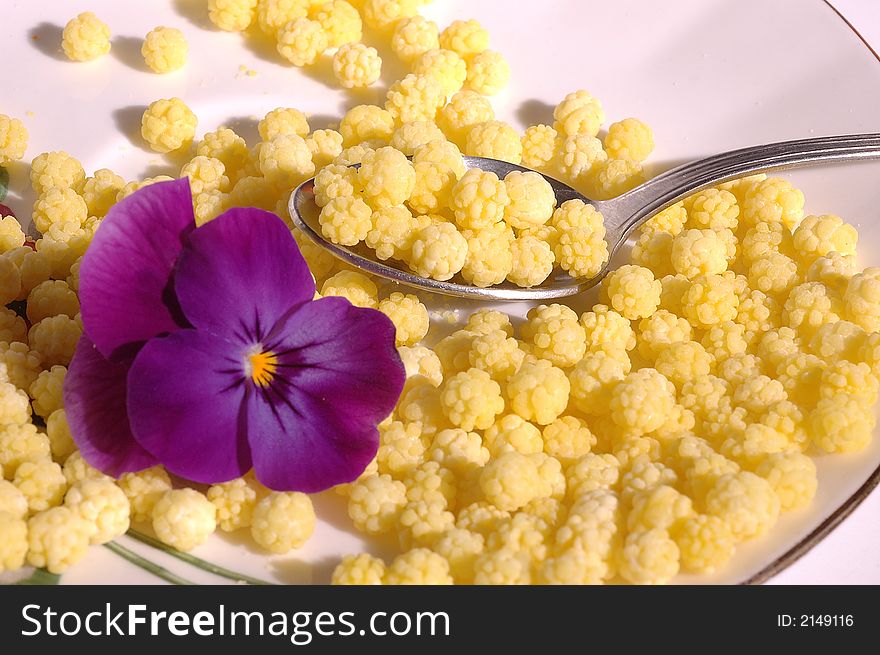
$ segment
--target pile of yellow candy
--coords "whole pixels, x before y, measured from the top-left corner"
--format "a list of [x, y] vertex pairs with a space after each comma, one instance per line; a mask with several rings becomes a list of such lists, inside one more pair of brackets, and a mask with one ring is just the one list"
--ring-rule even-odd
[[[345, 266], [294, 231], [321, 291], [386, 313], [394, 323], [408, 381], [395, 412], [382, 423], [378, 456], [358, 480], [340, 487], [354, 528], [368, 535], [396, 534], [402, 553], [388, 563], [367, 553], [345, 557], [333, 573], [334, 584], [465, 583], [664, 583], [681, 572], [709, 573], [721, 570], [741, 543], [765, 535], [781, 514], [808, 506], [818, 487], [814, 454], [860, 451], [871, 440], [880, 369], [880, 268], [856, 268], [856, 230], [835, 215], [804, 216], [804, 195], [785, 180], [757, 175], [700, 192], [652, 217], [638, 232], [630, 263], [612, 272], [602, 284], [600, 302], [582, 314], [561, 303], [531, 307], [518, 331], [505, 313], [481, 309], [449, 336], [431, 335], [432, 317], [422, 300]], [[200, 225], [232, 206], [257, 206], [275, 211], [286, 220], [290, 190], [313, 175], [322, 231], [336, 244], [366, 244], [381, 258], [402, 260], [420, 275], [487, 286], [507, 280], [524, 287], [541, 283], [557, 265], [577, 276], [595, 274], [608, 258], [601, 215], [583, 202], [558, 206], [542, 176], [465, 172], [460, 153], [518, 162], [564, 180], [595, 199], [611, 198], [643, 181], [642, 164], [654, 147], [651, 130], [635, 118], [612, 123], [599, 139], [605, 117], [600, 102], [584, 90], [562, 98], [548, 123], [520, 131], [496, 118], [487, 96], [503, 87], [509, 75], [500, 55], [488, 50], [488, 33], [474, 21], [456, 21], [444, 30], [417, 14], [417, 1], [209, 0], [209, 18], [223, 30], [244, 31], [254, 24], [277, 41], [279, 60], [304, 66], [331, 55], [341, 87], [375, 83], [382, 66], [375, 51], [361, 43], [362, 25], [382, 33], [411, 72], [389, 87], [384, 106], [357, 105], [344, 114], [337, 129], [310, 130], [307, 117], [290, 106], [274, 109], [259, 122], [260, 143], [251, 144], [223, 126], [196, 139], [197, 117], [180, 98], [157, 100], [143, 113], [142, 136], [158, 152], [190, 152], [178, 175], [189, 177]], [[14, 218], [0, 220], [0, 293], [6, 302], [25, 299], [31, 328], [9, 308], [0, 317], [0, 466], [0, 571], [29, 563], [61, 572], [83, 555], [87, 544], [113, 539], [132, 523], [150, 523], [160, 540], [185, 551], [204, 542], [214, 530], [247, 530], [270, 552], [286, 552], [307, 540], [316, 521], [308, 496], [268, 492], [249, 476], [201, 492], [155, 468], [114, 481], [86, 465], [70, 439], [59, 390], [78, 333], [78, 262], [102, 218], [117, 200], [164, 177], [128, 182], [106, 168], [87, 178], [76, 158], [54, 151], [32, 161], [31, 180], [38, 197], [33, 218], [43, 237], [30, 250]], [[65, 52], [76, 60], [106, 53], [109, 31], [81, 14], [65, 32]], [[144, 41], [145, 60], [158, 71], [182, 65], [181, 38], [156, 30]], [[24, 156], [27, 136], [21, 121], [0, 115], [0, 165]], [[32, 423], [31, 407], [47, 428]]]

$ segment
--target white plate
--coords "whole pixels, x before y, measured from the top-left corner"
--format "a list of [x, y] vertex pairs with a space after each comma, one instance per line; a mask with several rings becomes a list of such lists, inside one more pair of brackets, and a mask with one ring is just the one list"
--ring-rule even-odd
[[[456, 18], [477, 18], [492, 32], [492, 47], [505, 53], [514, 72], [511, 87], [494, 101], [499, 116], [520, 127], [551, 120], [552, 106], [569, 91], [584, 87], [602, 99], [610, 121], [636, 115], [654, 126], [658, 146], [652, 160], [657, 171], [682, 161], [740, 146], [823, 134], [880, 131], [880, 63], [829, 6], [820, 0], [668, 0], [662, 3], [643, 0], [523, 2], [450, 0], [429, 5], [423, 12], [443, 25]], [[130, 178], [167, 172], [167, 161], [145, 149], [137, 134], [144, 105], [160, 97], [182, 96], [199, 117], [199, 134], [226, 122], [253, 143], [257, 118], [278, 105], [295, 106], [308, 113], [319, 127], [336, 121], [347, 106], [381, 99], [380, 89], [352, 96], [330, 86], [319, 75], [282, 66], [272, 51], [240, 37], [211, 30], [204, 13], [204, 0], [140, 3], [99, 0], [76, 6], [63, 0], [5, 0], [0, 25], [2, 112], [24, 118], [31, 135], [28, 159], [45, 150], [64, 148], [80, 158], [88, 171], [107, 166]], [[784, 516], [769, 536], [739, 549], [731, 565], [718, 577], [682, 581], [733, 582], [766, 577], [792, 560], [792, 548], [806, 549], [812, 542], [803, 540], [825, 521], [839, 519], [860, 498], [859, 489], [878, 481], [880, 439], [863, 454], [820, 459], [820, 491], [811, 508]], [[194, 553], [203, 558], [256, 576], [288, 583], [325, 582], [340, 555], [369, 547], [350, 528], [341, 501], [332, 495], [315, 501], [322, 521], [304, 549], [282, 557], [266, 557], [248, 545], [248, 539], [218, 535]], [[836, 212], [860, 227], [862, 264], [880, 264], [880, 225], [875, 220], [880, 199], [879, 164], [866, 164], [798, 172], [790, 177], [806, 194], [809, 213]], [[114, 35], [112, 54], [88, 64], [68, 63], [58, 49], [61, 28], [74, 12], [89, 8], [110, 25]], [[163, 77], [146, 72], [138, 50], [144, 33], [159, 24], [183, 28], [190, 43], [190, 61], [183, 70]], [[822, 580], [821, 571], [843, 570], [841, 581], [880, 582], [876, 556], [866, 544], [863, 559], [841, 566], [837, 551], [813, 553], [786, 574], [790, 583]], [[158, 580], [102, 548], [92, 548], [86, 560], [63, 576], [64, 583], [150, 583]], [[219, 580], [125, 538], [122, 543], [196, 582]], [[12, 168], [13, 185], [8, 205], [27, 208], [28, 194], [22, 199], [23, 168]], [[388, 65], [390, 75], [401, 70]]]

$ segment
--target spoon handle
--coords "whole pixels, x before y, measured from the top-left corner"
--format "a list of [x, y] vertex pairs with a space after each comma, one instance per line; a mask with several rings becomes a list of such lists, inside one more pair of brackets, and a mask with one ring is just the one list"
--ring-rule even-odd
[[788, 141], [738, 149], [682, 165], [663, 173], [613, 200], [606, 202], [615, 209], [607, 213], [611, 223], [608, 227], [610, 237], [613, 233], [621, 240], [635, 227], [652, 215], [688, 195], [707, 187], [738, 177], [763, 172], [806, 166], [817, 163], [880, 159], [880, 133], [834, 136]]

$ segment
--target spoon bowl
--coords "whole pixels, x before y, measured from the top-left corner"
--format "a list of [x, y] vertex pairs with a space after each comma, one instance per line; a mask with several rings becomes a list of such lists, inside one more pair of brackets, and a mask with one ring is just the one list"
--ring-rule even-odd
[[[484, 288], [465, 283], [458, 274], [446, 282], [421, 277], [409, 270], [404, 263], [393, 260], [381, 261], [364, 244], [348, 247], [332, 243], [323, 237], [318, 220], [320, 211], [314, 198], [314, 178], [303, 182], [290, 196], [289, 213], [294, 223], [308, 238], [340, 259], [361, 270], [417, 289], [450, 296], [491, 301], [540, 301], [575, 295], [598, 284], [610, 271], [610, 262], [632, 231], [651, 216], [696, 191], [745, 175], [822, 163], [880, 159], [880, 133], [823, 137], [776, 143], [735, 150], [685, 164], [666, 172], [611, 200], [594, 202], [566, 184], [541, 173], [553, 189], [558, 205], [576, 198], [594, 206], [604, 217], [609, 257], [601, 271], [592, 278], [573, 278], [556, 267], [548, 278], [538, 286], [524, 289], [508, 282]], [[522, 166], [495, 159], [464, 156], [465, 167], [494, 172], [502, 178], [512, 171], [537, 172]]]
[[[540, 287], [522, 288], [508, 282], [483, 288], [465, 283], [458, 274], [448, 281], [440, 281], [422, 277], [409, 270], [405, 263], [391, 259], [381, 262], [370, 249], [363, 244], [351, 247], [335, 244], [324, 238], [318, 220], [320, 209], [315, 202], [314, 191], [314, 178], [300, 184], [292, 195], [290, 202], [290, 216], [297, 227], [310, 239], [343, 261], [368, 273], [412, 287], [450, 296], [495, 301], [526, 300], [539, 300], [559, 298], [576, 294], [597, 284], [601, 278], [575, 279], [557, 267]], [[463, 160], [467, 169], [474, 168], [494, 172], [500, 179], [512, 171], [530, 171], [531, 169], [500, 160], [478, 157], [464, 156]], [[600, 211], [604, 203], [592, 202], [572, 188], [559, 181], [544, 175], [553, 188], [558, 205], [568, 200], [579, 199], [592, 204]]]

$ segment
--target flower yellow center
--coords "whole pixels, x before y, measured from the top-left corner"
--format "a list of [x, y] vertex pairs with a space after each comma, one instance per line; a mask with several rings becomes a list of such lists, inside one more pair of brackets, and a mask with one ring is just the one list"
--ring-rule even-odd
[[278, 360], [276, 355], [271, 352], [257, 352], [248, 356], [249, 372], [252, 381], [258, 386], [264, 387], [268, 385], [274, 377], [278, 366]]

